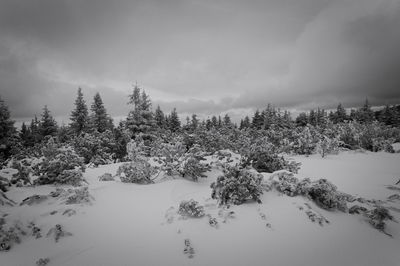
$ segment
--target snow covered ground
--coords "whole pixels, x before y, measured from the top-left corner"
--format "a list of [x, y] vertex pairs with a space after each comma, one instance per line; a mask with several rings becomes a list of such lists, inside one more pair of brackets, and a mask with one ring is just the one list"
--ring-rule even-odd
[[[214, 167], [208, 178], [193, 182], [182, 179], [168, 180], [151, 185], [126, 184], [119, 181], [99, 181], [97, 177], [107, 172], [114, 174], [120, 164], [114, 164], [86, 170], [85, 176], [89, 184], [89, 191], [94, 199], [91, 204], [66, 205], [57, 199], [50, 198], [38, 204], [12, 207], [0, 206], [0, 217], [5, 213], [7, 221], [18, 221], [24, 225], [32, 221], [41, 228], [43, 237], [36, 239], [30, 236], [23, 237], [21, 243], [14, 245], [10, 251], [0, 253], [0, 266], [33, 265], [40, 258], [50, 258], [50, 265], [64, 266], [141, 265], [257, 265], [283, 266], [287, 265], [306, 266], [371, 265], [394, 266], [400, 264], [400, 223], [387, 222], [387, 232], [393, 234], [392, 238], [373, 228], [362, 216], [339, 212], [330, 212], [317, 207], [314, 203], [303, 197], [289, 197], [274, 191], [264, 193], [261, 204], [249, 203], [224, 209], [218, 207], [215, 200], [210, 199], [210, 185], [221, 172]], [[387, 197], [393, 194], [400, 194], [400, 185], [394, 186], [400, 177], [400, 154], [360, 152], [343, 152], [339, 155], [331, 155], [325, 158], [315, 155], [309, 157], [299, 156], [292, 157], [303, 164], [297, 177], [325, 178], [337, 185], [341, 191], [368, 199], [383, 200], [396, 220], [400, 221], [400, 201], [387, 202]], [[208, 217], [193, 219], [182, 219], [176, 212], [181, 200], [195, 199], [205, 206], [206, 213], [218, 221], [218, 227], [210, 226]], [[25, 198], [34, 194], [46, 195], [55, 190], [52, 185], [33, 188], [13, 188], [6, 194], [9, 198], [19, 203]], [[56, 224], [61, 224], [65, 230], [72, 233], [56, 242], [45, 234]], [[313, 223], [306, 214], [309, 209], [330, 222]], [[189, 239], [195, 253], [192, 259], [183, 253], [185, 239]], [[66, 209], [74, 209], [77, 214], [69, 216], [63, 214]]]

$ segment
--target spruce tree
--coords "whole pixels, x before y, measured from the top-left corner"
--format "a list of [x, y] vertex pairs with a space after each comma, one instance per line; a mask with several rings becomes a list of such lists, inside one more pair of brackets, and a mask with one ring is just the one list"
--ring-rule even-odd
[[0, 97], [0, 161], [5, 160], [11, 155], [11, 151], [13, 144], [13, 140], [12, 140], [16, 132], [16, 130], [14, 126], [14, 122], [11, 118], [10, 113], [8, 107]]
[[367, 98], [362, 108], [359, 109], [356, 116], [357, 116], [357, 120], [362, 123], [371, 123], [374, 119], [374, 112], [373, 112], [369, 103], [368, 99]]
[[296, 125], [299, 126], [306, 126], [308, 123], [308, 119], [309, 121], [307, 114], [304, 112], [303, 112], [299, 114], [296, 119]]
[[346, 111], [340, 102], [339, 105], [337, 107], [336, 113], [334, 114], [334, 118], [333, 122], [336, 123], [340, 123], [346, 121], [344, 120], [348, 120], [347, 119]]
[[216, 128], [218, 127], [218, 120], [216, 116], [214, 116], [216, 115], [212, 116], [211, 121], [213, 127]]
[[225, 114], [224, 118], [223, 119], [223, 124], [228, 127], [232, 126], [231, 118], [230, 118], [228, 114]]
[[171, 112], [169, 122], [169, 128], [172, 132], [176, 132], [180, 130], [181, 126], [181, 122], [180, 121], [175, 107]]
[[154, 119], [155, 119], [156, 126], [159, 128], [165, 128], [165, 116], [159, 105], [158, 105], [155, 111]]
[[262, 129], [264, 124], [264, 119], [263, 115], [260, 114], [259, 110], [255, 110], [257, 111], [255, 112], [253, 117], [251, 126], [256, 129]]
[[70, 119], [71, 120], [70, 127], [73, 133], [77, 135], [87, 130], [89, 117], [88, 116], [88, 109], [85, 101], [83, 97], [82, 89], [80, 87], [78, 90], [77, 97], [75, 101], [75, 109], [72, 111]]
[[20, 138], [23, 146], [28, 147], [30, 143], [31, 135], [30, 129], [26, 126], [25, 122], [23, 122], [21, 128], [20, 132], [19, 133]]
[[112, 130], [113, 128], [112, 120], [110, 116], [107, 113], [106, 109], [99, 93], [97, 92], [94, 97], [93, 102], [91, 106], [91, 111], [92, 113], [90, 117], [90, 125], [93, 129], [94, 130], [101, 133], [107, 130], [107, 129]]
[[197, 129], [199, 125], [199, 121], [196, 114], [192, 114], [191, 122], [191, 126], [192, 130], [196, 130]]
[[57, 129], [57, 124], [53, 117], [52, 116], [50, 111], [47, 106], [46, 104], [43, 109], [43, 111], [40, 123], [39, 124], [39, 130], [41, 138], [42, 139], [47, 136], [55, 136], [57, 133], [58, 127]]
[[151, 101], [148, 95], [143, 91], [142, 93], [140, 88], [136, 85], [135, 85], [132, 93], [129, 97], [129, 104], [133, 105], [133, 109], [129, 113], [127, 118], [126, 125], [127, 129], [134, 135], [138, 133], [147, 133], [154, 127], [156, 122], [153, 116], [151, 109]]

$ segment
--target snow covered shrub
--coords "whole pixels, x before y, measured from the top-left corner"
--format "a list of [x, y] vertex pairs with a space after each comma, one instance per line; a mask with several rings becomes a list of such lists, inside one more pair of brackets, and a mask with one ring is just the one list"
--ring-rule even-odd
[[391, 153], [394, 153], [394, 150], [392, 145], [394, 142], [394, 140], [392, 139], [385, 139], [382, 137], [379, 137], [372, 139], [372, 151], [374, 152], [383, 151]]
[[145, 145], [144, 141], [139, 135], [135, 140], [131, 140], [127, 145], [127, 153], [129, 160], [134, 161], [138, 158], [145, 157], [147, 152], [146, 153], [147, 148]]
[[347, 201], [346, 203], [347, 196], [343, 193], [337, 191], [337, 187], [325, 179], [320, 179], [313, 182], [308, 178], [300, 180], [295, 177], [292, 173], [284, 171], [280, 171], [273, 174], [270, 178], [272, 181], [272, 185], [279, 191], [291, 197], [300, 195], [308, 197], [321, 207], [328, 210], [332, 210], [336, 209], [345, 212], [347, 209]]
[[321, 155], [323, 159], [327, 154], [337, 154], [339, 150], [340, 142], [337, 138], [329, 138], [329, 137], [325, 135], [321, 135], [316, 145], [316, 149]]
[[30, 175], [32, 169], [26, 166], [20, 161], [13, 161], [12, 168], [17, 169], [18, 171], [18, 173], [14, 174], [10, 180], [11, 184], [19, 186], [31, 184]]
[[196, 201], [192, 199], [191, 199], [187, 201], [185, 201], [185, 200], [180, 203], [178, 213], [179, 214], [182, 216], [186, 217], [199, 218], [205, 216], [205, 213], [204, 206], [202, 206]]
[[284, 157], [277, 155], [274, 146], [266, 140], [261, 142], [258, 141], [251, 145], [245, 153], [242, 149], [242, 163], [241, 161], [243, 167], [250, 165], [258, 171], [271, 173], [276, 171], [285, 169], [294, 173], [297, 173], [301, 163], [297, 163], [293, 161], [288, 161], [284, 159]]
[[68, 236], [72, 236], [72, 233], [65, 231], [61, 225], [60, 224], [56, 224], [55, 227], [51, 228], [48, 232], [46, 236], [48, 237], [52, 236], [54, 238], [55, 242], [58, 242], [60, 238], [62, 238]]
[[36, 262], [36, 266], [46, 266], [50, 261], [50, 259], [48, 258], [41, 258], [37, 261]]
[[251, 164], [257, 171], [262, 172], [266, 172], [271, 173], [276, 171], [285, 169], [294, 173], [297, 173], [300, 167], [300, 163], [296, 163], [295, 161], [286, 161], [283, 157], [276, 154], [272, 154], [267, 152], [256, 152], [251, 154], [246, 158], [244, 162], [242, 161], [245, 165]]
[[107, 164], [113, 162], [113, 151], [116, 146], [112, 132], [108, 130], [104, 132], [100, 133], [99, 132], [85, 133], [78, 136], [73, 139], [72, 144], [78, 155], [84, 158], [84, 163], [91, 163], [96, 166], [102, 164]]
[[326, 179], [320, 179], [312, 183], [311, 186], [307, 190], [307, 195], [322, 208], [329, 210], [337, 209], [341, 211], [347, 211], [347, 205], [346, 200], [342, 193], [337, 191], [337, 187]]
[[82, 187], [74, 189], [69, 189], [64, 193], [68, 196], [66, 196], [65, 204], [75, 204], [90, 203], [92, 198], [89, 193], [88, 187]]
[[293, 173], [285, 171], [279, 171], [271, 175], [272, 185], [280, 192], [292, 197], [300, 194], [298, 190], [298, 188], [299, 180], [295, 177], [294, 177]]
[[13, 227], [9, 227], [8, 229], [3, 228], [3, 225], [0, 225], [0, 252], [3, 251], [7, 251], [11, 249], [14, 244], [18, 244], [21, 242], [20, 237], [20, 228]]
[[[83, 162], [83, 158], [79, 157], [72, 148], [65, 147], [63, 148], [57, 149], [58, 154], [53, 158], [49, 157], [45, 157], [43, 161], [37, 165], [34, 169], [34, 174], [39, 177], [33, 183], [37, 185], [54, 184], [64, 184], [79, 185], [83, 180], [81, 172], [85, 170], [85, 167]], [[74, 171], [65, 171], [67, 170], [76, 170]]]
[[384, 231], [386, 226], [385, 221], [388, 220], [394, 220], [393, 216], [390, 214], [388, 209], [384, 207], [380, 206], [379, 206], [374, 209], [370, 211], [367, 214], [368, 219], [369, 217], [369, 223], [375, 228], [379, 230]]
[[178, 171], [181, 159], [185, 152], [185, 146], [180, 142], [175, 142], [174, 144], [170, 143], [160, 143], [159, 147], [155, 148], [152, 152], [156, 157], [156, 161], [160, 164], [161, 170], [165, 172], [166, 174], [170, 176], [179, 174], [179, 171]]
[[236, 166], [232, 167], [233, 166], [226, 165], [223, 171], [223, 175], [218, 177], [216, 182], [211, 183], [212, 192], [211, 197], [218, 200], [221, 205], [230, 204], [230, 203], [238, 205], [243, 203], [248, 200], [252, 199], [261, 204], [260, 196], [262, 195], [262, 187], [261, 182], [263, 178], [262, 175], [253, 172], [247, 169], [240, 168]]
[[99, 181], [114, 181], [114, 177], [109, 173], [104, 173], [103, 175], [99, 176]]
[[117, 174], [120, 178], [122, 182], [128, 183], [145, 184], [149, 184], [153, 183], [152, 179], [151, 178], [157, 171], [155, 167], [151, 166], [149, 162], [147, 160], [143, 159], [137, 159], [136, 161], [122, 164], [117, 170]]
[[182, 177], [186, 178], [190, 178], [194, 181], [197, 181], [200, 176], [200, 178], [204, 178], [208, 177], [203, 173], [210, 171], [210, 165], [201, 163], [201, 161], [204, 161], [205, 159], [201, 150], [199, 146], [195, 145], [189, 149], [189, 151], [182, 156], [178, 172]]
[[292, 147], [293, 147], [293, 151], [298, 154], [302, 154], [307, 155], [313, 154], [315, 150], [317, 141], [316, 131], [315, 131], [314, 127], [310, 126], [306, 126], [302, 129], [300, 128], [301, 131], [298, 130], [299, 128], [296, 129], [293, 136], [294, 139]]
[[79, 169], [72, 169], [70, 170], [63, 170], [57, 179], [57, 183], [62, 184], [70, 185], [75, 186], [80, 186], [84, 180], [82, 171]]
[[197, 181], [199, 177], [204, 178], [207, 176], [203, 174], [210, 170], [210, 165], [201, 163], [201, 161], [205, 161], [204, 154], [199, 145], [195, 144], [186, 152], [185, 146], [180, 142], [176, 142], [175, 144], [167, 143], [160, 143], [158, 149], [152, 153], [157, 154], [156, 160], [160, 165], [161, 170], [170, 176], [179, 175], [185, 178], [190, 178], [195, 181]]

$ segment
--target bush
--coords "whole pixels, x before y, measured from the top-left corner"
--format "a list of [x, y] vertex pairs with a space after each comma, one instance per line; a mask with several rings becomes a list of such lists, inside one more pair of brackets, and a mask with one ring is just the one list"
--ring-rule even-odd
[[54, 184], [62, 184], [79, 185], [83, 180], [82, 173], [85, 169], [84, 163], [82, 158], [77, 155], [73, 149], [69, 148], [61, 148], [57, 150], [58, 154], [53, 158], [45, 157], [43, 161], [34, 167], [34, 174], [40, 177], [33, 182], [37, 185]]
[[253, 172], [247, 169], [240, 168], [236, 166], [232, 167], [227, 164], [224, 169], [224, 175], [218, 177], [216, 182], [211, 183], [212, 192], [211, 197], [214, 199], [218, 199], [221, 205], [228, 204], [232, 203], [238, 205], [243, 203], [248, 200], [253, 200], [261, 204], [260, 196], [262, 195], [262, 189], [261, 182], [263, 178], [262, 175]]
[[374, 209], [368, 212], [367, 216], [369, 219], [369, 223], [375, 228], [379, 230], [384, 231], [386, 226], [385, 221], [388, 220], [394, 220], [393, 216], [391, 214], [390, 216], [389, 210], [381, 206], [379, 206]]
[[115, 149], [117, 144], [115, 143], [114, 136], [112, 132], [108, 130], [101, 133], [97, 132], [88, 133], [84, 133], [78, 136], [73, 139], [72, 144], [74, 148], [79, 155], [84, 158], [84, 163], [91, 163], [97, 166], [103, 164], [108, 164], [113, 162], [113, 152]]
[[306, 178], [302, 180], [298, 180], [292, 173], [284, 172], [278, 172], [271, 176], [272, 181], [272, 185], [279, 191], [291, 197], [299, 195], [305, 196], [311, 199], [318, 205], [323, 208], [328, 210], [332, 210], [337, 209], [341, 211], [346, 211], [347, 209], [346, 195], [338, 191], [337, 192], [337, 187], [325, 179], [320, 179], [311, 183], [310, 179]]
[[261, 152], [257, 152], [251, 153], [249, 157], [245, 158], [244, 162], [241, 162], [245, 165], [251, 164], [253, 168], [260, 172], [266, 172], [271, 173], [276, 171], [285, 169], [294, 173], [297, 173], [300, 167], [300, 163], [296, 163], [295, 161], [288, 161], [284, 159], [284, 157], [268, 152], [263, 151]]
[[137, 159], [136, 161], [122, 164], [117, 170], [117, 174], [120, 178], [122, 182], [128, 183], [145, 184], [149, 184], [153, 183], [152, 179], [151, 178], [157, 171], [155, 167], [151, 166], [149, 162], [142, 158], [143, 159]]
[[186, 217], [192, 217], [199, 218], [205, 216], [205, 214], [204, 207], [199, 204], [200, 203], [196, 201], [192, 199], [188, 201], [182, 201], [179, 206], [178, 214], [179, 214]]
[[104, 173], [103, 175], [99, 176], [99, 181], [114, 181], [114, 177], [109, 173]]
[[347, 204], [345, 198], [342, 193], [337, 191], [337, 187], [330, 182], [325, 179], [320, 179], [315, 182], [314, 181], [308, 189], [307, 195], [315, 202], [321, 207], [328, 210], [337, 209], [343, 211], [347, 211]]

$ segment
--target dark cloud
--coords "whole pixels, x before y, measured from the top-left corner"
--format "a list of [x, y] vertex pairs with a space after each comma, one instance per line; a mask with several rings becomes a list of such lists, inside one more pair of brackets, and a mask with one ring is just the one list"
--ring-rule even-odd
[[183, 1], [178, 0], [166, 1], [112, 1], [0, 0], [0, 94], [9, 104], [14, 117], [30, 117], [40, 112], [46, 103], [56, 116], [68, 117], [73, 105], [77, 88], [82, 87], [89, 104], [95, 92], [99, 90], [110, 113], [116, 116], [126, 115], [128, 108], [126, 101], [133, 82], [138, 81], [157, 104], [169, 111], [175, 106], [181, 113], [200, 113], [207, 115], [222, 112], [234, 113], [262, 107], [269, 103], [279, 107], [297, 109], [318, 107], [335, 107], [339, 101], [348, 106], [358, 105], [367, 97], [376, 105], [400, 102], [400, 77], [397, 73], [400, 68], [400, 58], [397, 51], [400, 44], [400, 5], [398, 0], [357, 0], [353, 1], [335, 0], [315, 0], [227, 1], [223, 0]]

